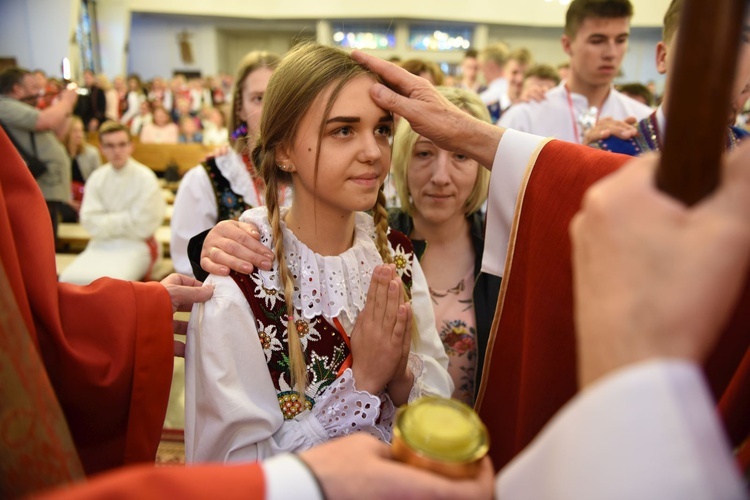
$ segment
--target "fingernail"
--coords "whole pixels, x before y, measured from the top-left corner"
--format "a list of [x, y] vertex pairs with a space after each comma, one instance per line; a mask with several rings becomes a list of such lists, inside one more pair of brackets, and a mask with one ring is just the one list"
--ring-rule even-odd
[[240, 267], [242, 271], [246, 273], [250, 273], [252, 270], [252, 266], [251, 266], [247, 264], [242, 264]]
[[272, 266], [271, 262], [265, 260], [260, 263], [260, 267], [265, 270], [270, 270]]

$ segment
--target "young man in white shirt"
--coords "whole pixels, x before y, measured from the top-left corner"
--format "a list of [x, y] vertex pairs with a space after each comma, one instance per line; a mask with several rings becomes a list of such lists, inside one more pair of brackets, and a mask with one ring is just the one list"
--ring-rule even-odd
[[574, 0], [567, 11], [565, 31], [561, 39], [563, 49], [570, 57], [570, 73], [568, 78], [545, 95], [545, 99], [539, 102], [520, 103], [504, 113], [499, 122], [500, 126], [543, 136], [548, 136], [571, 142], [581, 143], [587, 130], [594, 126], [599, 119], [609, 117], [620, 120], [632, 117], [639, 120], [651, 114], [650, 108], [620, 93], [613, 88], [613, 80], [617, 75], [628, 45], [630, 24], [633, 10], [630, 0]]
[[86, 192], [82, 202], [80, 217], [81, 224], [92, 236], [86, 248], [60, 276], [60, 281], [84, 285], [104, 276], [135, 281], [146, 279], [150, 269], [161, 254], [161, 250], [153, 235], [163, 221], [166, 207], [157, 178], [152, 170], [131, 158], [133, 147], [128, 127], [113, 122], [104, 124], [99, 131], [100, 147], [108, 163], [94, 171], [86, 183]]

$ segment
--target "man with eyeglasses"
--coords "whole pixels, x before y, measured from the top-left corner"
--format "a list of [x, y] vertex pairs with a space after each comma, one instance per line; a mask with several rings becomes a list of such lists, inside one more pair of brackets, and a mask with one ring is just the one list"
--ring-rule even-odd
[[11, 67], [0, 73], [0, 122], [19, 149], [23, 149], [25, 153], [36, 157], [46, 165], [46, 171], [37, 177], [36, 180], [46, 200], [52, 223], [53, 230], [56, 238], [59, 211], [63, 203], [67, 203], [71, 197], [71, 170], [70, 161], [64, 148], [55, 135], [55, 131], [60, 129], [71, 114], [77, 98], [75, 90], [65, 89], [59, 94], [59, 98], [50, 106], [43, 110], [38, 110], [35, 106], [40, 90], [37, 80], [31, 72], [18, 67]]
[[80, 212], [81, 225], [91, 234], [91, 239], [86, 248], [61, 274], [59, 281], [85, 285], [103, 276], [134, 281], [148, 279], [152, 267], [161, 255], [161, 249], [153, 235], [163, 221], [166, 208], [157, 177], [151, 169], [131, 158], [133, 150], [129, 129], [123, 125], [115, 122], [106, 122], [99, 130], [99, 141], [102, 153], [109, 162], [95, 170], [88, 178]]

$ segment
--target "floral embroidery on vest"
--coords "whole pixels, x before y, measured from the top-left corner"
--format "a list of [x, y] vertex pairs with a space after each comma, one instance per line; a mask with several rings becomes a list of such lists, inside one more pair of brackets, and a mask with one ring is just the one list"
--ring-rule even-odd
[[[263, 349], [267, 365], [277, 393], [280, 409], [285, 419], [292, 419], [304, 410], [313, 408], [317, 397], [340, 376], [351, 363], [351, 352], [348, 345], [349, 339], [346, 333], [339, 330], [321, 315], [307, 321], [297, 310], [295, 314], [295, 326], [306, 357], [308, 378], [304, 404], [299, 401], [299, 396], [291, 385], [291, 376], [289, 367], [286, 305], [283, 291], [265, 287], [257, 269], [248, 275], [232, 272], [231, 276], [246, 298], [255, 318], [259, 341]], [[414, 257], [411, 241], [403, 233], [391, 230], [388, 236], [398, 271], [407, 289], [411, 289], [412, 264]]]
[[229, 182], [220, 171], [216, 163], [216, 159], [212, 157], [205, 161], [202, 165], [208, 175], [213, 189], [217, 204], [218, 216], [217, 222], [225, 220], [237, 220], [243, 212], [253, 207], [245, 202], [243, 196], [232, 191]]

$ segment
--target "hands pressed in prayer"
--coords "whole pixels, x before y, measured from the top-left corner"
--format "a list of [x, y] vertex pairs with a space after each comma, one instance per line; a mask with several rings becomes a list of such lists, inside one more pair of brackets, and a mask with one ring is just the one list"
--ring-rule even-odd
[[[395, 386], [399, 401], [392, 396], [396, 405], [406, 402], [401, 387], [408, 384], [410, 390], [414, 378], [407, 367], [407, 363], [411, 340], [411, 328], [412, 314], [411, 305], [405, 301], [401, 281], [396, 273], [394, 264], [379, 265], [374, 269], [365, 305], [358, 317], [351, 336], [351, 347], [353, 359], [352, 369], [356, 383], [357, 389], [377, 394], [392, 382]], [[405, 394], [408, 398], [409, 390]]]

